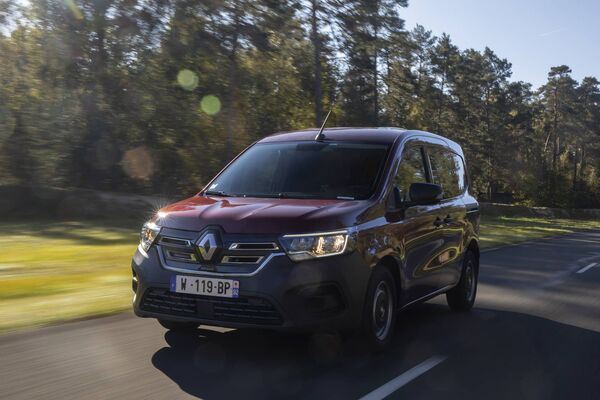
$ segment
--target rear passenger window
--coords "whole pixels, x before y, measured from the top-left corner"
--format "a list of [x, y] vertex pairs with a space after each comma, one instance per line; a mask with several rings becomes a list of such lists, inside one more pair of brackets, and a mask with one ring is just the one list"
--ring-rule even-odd
[[465, 165], [464, 161], [461, 156], [458, 155], [453, 153], [454, 161], [455, 159], [455, 164], [457, 169], [458, 177], [459, 191], [459, 195], [464, 193], [465, 189], [467, 185], [467, 178]]
[[465, 186], [465, 175], [464, 164], [461, 157], [447, 149], [435, 147], [429, 150], [429, 155], [432, 172], [433, 183], [440, 185], [444, 191], [443, 196], [444, 199], [456, 197], [463, 193]]
[[403, 152], [397, 173], [394, 179], [394, 184], [400, 191], [402, 201], [410, 201], [409, 194], [409, 188], [412, 183], [422, 183], [427, 182], [427, 178], [426, 174], [424, 161], [420, 147], [410, 147]]

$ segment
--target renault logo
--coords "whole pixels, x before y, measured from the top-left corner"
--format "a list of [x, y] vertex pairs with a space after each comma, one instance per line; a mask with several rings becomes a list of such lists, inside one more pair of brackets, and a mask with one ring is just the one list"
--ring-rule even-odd
[[218, 247], [216, 234], [212, 232], [206, 232], [196, 243], [197, 247], [201, 257], [205, 261], [210, 261]]

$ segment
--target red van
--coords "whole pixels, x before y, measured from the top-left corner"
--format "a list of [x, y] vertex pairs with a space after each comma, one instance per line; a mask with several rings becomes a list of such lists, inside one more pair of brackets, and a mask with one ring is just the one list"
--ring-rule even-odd
[[479, 261], [479, 211], [477, 201], [470, 192], [463, 152], [457, 143], [435, 134], [392, 128], [332, 128], [318, 134], [317, 129], [271, 135], [253, 144], [234, 159], [198, 194], [163, 208], [143, 226], [140, 243], [132, 261], [135, 314], [155, 318], [166, 328], [176, 330], [194, 330], [201, 324], [240, 328], [246, 327], [304, 331], [332, 330], [359, 331], [377, 348], [383, 348], [392, 339], [397, 313], [407, 307], [445, 292], [450, 309], [460, 311], [469, 310], [475, 301]]

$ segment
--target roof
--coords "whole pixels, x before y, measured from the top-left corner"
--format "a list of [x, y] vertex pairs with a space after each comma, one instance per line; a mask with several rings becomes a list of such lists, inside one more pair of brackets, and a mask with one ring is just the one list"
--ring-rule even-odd
[[[324, 130], [325, 140], [342, 141], [357, 141], [366, 143], [389, 144], [394, 143], [399, 137], [416, 136], [435, 138], [443, 141], [456, 150], [460, 152], [460, 146], [456, 143], [449, 139], [432, 133], [415, 130], [409, 130], [393, 127], [337, 127], [335, 128], [328, 128]], [[312, 141], [320, 130], [317, 128], [311, 128], [306, 130], [278, 133], [265, 137], [258, 142], [262, 143], [293, 141]]]
[[[326, 128], [323, 132], [325, 140], [346, 141], [357, 141], [369, 143], [383, 143], [387, 144], [392, 143], [407, 130], [399, 128], [389, 127], [362, 128], [346, 127], [337, 127], [335, 128]], [[304, 129], [306, 130], [277, 133], [264, 138], [259, 142], [263, 143], [268, 142], [291, 141], [308, 141], [313, 140], [320, 130], [317, 128]]]

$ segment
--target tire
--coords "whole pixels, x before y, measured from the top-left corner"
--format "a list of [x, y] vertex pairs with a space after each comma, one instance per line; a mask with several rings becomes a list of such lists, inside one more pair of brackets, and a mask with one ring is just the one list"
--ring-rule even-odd
[[372, 351], [377, 352], [383, 351], [391, 342], [394, 334], [397, 312], [397, 294], [395, 281], [390, 271], [384, 267], [377, 267], [373, 272], [368, 285], [363, 314], [363, 336], [369, 347]]
[[461, 277], [457, 285], [446, 293], [446, 296], [448, 305], [452, 311], [461, 312], [469, 311], [472, 308], [475, 301], [477, 289], [478, 271], [479, 264], [476, 256], [472, 251], [468, 251], [465, 255], [463, 262]]
[[160, 319], [158, 319], [159, 324], [165, 328], [171, 331], [178, 332], [193, 332], [198, 328], [199, 324], [191, 322], [182, 322]]

